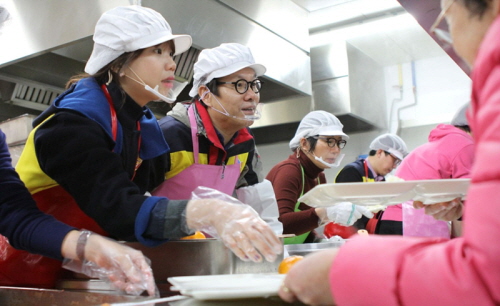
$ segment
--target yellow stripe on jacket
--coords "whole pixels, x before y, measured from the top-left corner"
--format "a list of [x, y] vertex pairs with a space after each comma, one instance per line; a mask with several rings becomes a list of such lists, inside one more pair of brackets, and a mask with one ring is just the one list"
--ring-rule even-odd
[[45, 120], [31, 131], [29, 135], [25, 146], [16, 166], [16, 170], [31, 194], [33, 194], [56, 186], [59, 184], [43, 172], [40, 166], [36, 155], [34, 141], [34, 137], [37, 130], [43, 123], [50, 119], [53, 115], [52, 115]]
[[[170, 153], [170, 163], [171, 167], [169, 171], [165, 175], [165, 179], [169, 179], [174, 177], [194, 163], [194, 157], [193, 152], [185, 151], [178, 151], [176, 152]], [[237, 155], [240, 162], [240, 172], [242, 172], [246, 164], [248, 157], [248, 152]], [[208, 155], [205, 153], [199, 153], [199, 164], [208, 164]], [[235, 162], [235, 156], [233, 156], [228, 159], [227, 165], [233, 165]]]

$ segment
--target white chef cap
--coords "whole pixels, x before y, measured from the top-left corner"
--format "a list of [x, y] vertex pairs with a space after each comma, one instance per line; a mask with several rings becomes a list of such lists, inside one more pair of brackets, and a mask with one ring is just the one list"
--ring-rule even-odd
[[85, 67], [85, 73], [94, 74], [124, 53], [130, 52], [160, 44], [164, 42], [172, 40], [175, 46], [175, 54], [179, 54], [188, 50], [193, 42], [190, 35], [173, 35], [170, 26], [161, 14], [152, 9], [136, 5], [122, 6], [116, 7], [103, 13], [96, 25], [93, 37], [94, 43], [93, 51]]
[[252, 68], [255, 72], [256, 76], [261, 76], [266, 72], [266, 68], [261, 64], [256, 64], [250, 49], [243, 45], [236, 43], [224, 43], [219, 46], [211, 49], [205, 49], [200, 52], [198, 59], [194, 66], [193, 86], [189, 94], [191, 97], [195, 97], [198, 93], [198, 88], [203, 85], [205, 85], [215, 78], [219, 78], [229, 75], [247, 67]]

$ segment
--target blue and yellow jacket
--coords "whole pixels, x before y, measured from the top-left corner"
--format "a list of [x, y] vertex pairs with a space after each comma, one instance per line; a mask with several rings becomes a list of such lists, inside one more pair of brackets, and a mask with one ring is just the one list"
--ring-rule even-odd
[[[156, 244], [164, 241], [165, 211], [169, 205], [179, 205], [179, 219], [187, 201], [170, 201], [165, 198], [144, 196], [145, 192], [150, 190], [151, 160], [169, 151], [155, 117], [148, 108], [139, 106], [115, 84], [111, 83], [108, 87], [116, 111], [118, 128], [116, 142], [111, 131], [112, 125], [110, 107], [101, 87], [93, 77], [81, 80], [56, 99], [51, 107], [40, 116], [34, 123], [35, 128], [30, 134], [17, 168], [23, 181], [34, 196], [40, 195], [47, 204], [46, 210], [62, 205], [56, 198], [65, 192], [73, 199], [84, 214], [92, 219], [105, 231], [115, 238], [131, 241], [138, 240], [146, 244]], [[142, 160], [140, 167], [135, 171], [138, 154]], [[140, 131], [136, 122], [140, 122]], [[180, 238], [186, 233], [179, 233]]]

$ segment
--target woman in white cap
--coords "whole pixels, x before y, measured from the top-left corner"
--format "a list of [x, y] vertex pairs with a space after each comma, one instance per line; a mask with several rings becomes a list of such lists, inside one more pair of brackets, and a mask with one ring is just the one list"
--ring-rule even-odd
[[374, 216], [366, 208], [347, 203], [339, 203], [329, 208], [314, 208], [297, 201], [301, 196], [317, 185], [327, 183], [323, 171], [328, 168], [337, 167], [344, 156], [341, 151], [345, 146], [349, 137], [343, 132], [343, 124], [332, 114], [325, 111], [314, 111], [307, 114], [301, 121], [294, 137], [290, 142], [289, 146], [293, 153], [289, 157], [272, 168], [266, 178], [272, 183], [275, 192], [284, 234], [296, 234], [294, 238], [285, 238], [285, 243], [290, 244], [313, 242], [317, 238], [313, 230], [322, 224], [332, 222], [343, 225], [351, 225], [363, 215], [370, 217]]
[[197, 186], [210, 187], [230, 195], [235, 194], [240, 201], [253, 207], [278, 235], [282, 233], [282, 226], [278, 219], [278, 213], [273, 190], [269, 181], [263, 179], [262, 175], [259, 171], [261, 162], [256, 149], [254, 138], [248, 126], [260, 117], [257, 107], [260, 101], [260, 91], [262, 84], [258, 77], [263, 75], [266, 70], [263, 65], [256, 63], [249, 48], [238, 43], [225, 43], [215, 48], [202, 50], [194, 66], [194, 84], [189, 94], [194, 98], [188, 105], [178, 104], [159, 123], [170, 149], [162, 162], [156, 169], [163, 169], [158, 175], [158, 181], [163, 182], [152, 194], [166, 196], [171, 199], [182, 199], [188, 197]]
[[[56, 218], [77, 228], [82, 228], [127, 241], [138, 241], [147, 246], [155, 246], [168, 240], [193, 234], [195, 230], [212, 227], [238, 256], [254, 259], [259, 252], [272, 259], [281, 249], [279, 241], [271, 230], [253, 210], [213, 199], [179, 200], [148, 196], [151, 160], [167, 152], [169, 148], [164, 139], [155, 117], [145, 105], [152, 100], [173, 100], [168, 96], [172, 88], [176, 65], [172, 56], [187, 50], [192, 43], [189, 35], [173, 35], [170, 26], [158, 12], [141, 6], [125, 6], [112, 9], [104, 13], [96, 24], [94, 36], [94, 50], [84, 70], [90, 75], [73, 79], [70, 88], [58, 97], [47, 111], [37, 118], [18, 165], [20, 176], [41, 208], [52, 213]], [[29, 284], [49, 287], [54, 285], [61, 263], [44, 258], [33, 267], [27, 265], [20, 254], [15, 257], [18, 270], [33, 274], [43, 274], [40, 278], [43, 282]], [[245, 233], [236, 241], [229, 233], [237, 232]], [[256, 238], [257, 242], [251, 242], [249, 237]], [[207, 214], [215, 210], [218, 214]]]

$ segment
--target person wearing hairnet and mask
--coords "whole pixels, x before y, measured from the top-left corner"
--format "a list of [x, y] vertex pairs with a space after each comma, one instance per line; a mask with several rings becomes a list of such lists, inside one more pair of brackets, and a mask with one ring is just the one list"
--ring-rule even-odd
[[[466, 178], [470, 177], [470, 171], [473, 163], [474, 145], [465, 114], [469, 104], [467, 103], [459, 109], [449, 124], [440, 124], [431, 131], [428, 138], [429, 142], [414, 149], [403, 161], [396, 171], [395, 176], [405, 180], [424, 180], [437, 179]], [[424, 214], [423, 210], [416, 210], [412, 208], [413, 203], [418, 207], [424, 206], [421, 202], [411, 201], [403, 204], [387, 206], [381, 218], [381, 222], [387, 220], [397, 222], [403, 222], [403, 230], [401, 234], [408, 236], [413, 236], [426, 237], [424, 236], [450, 238], [451, 233], [448, 221], [453, 221], [453, 236], [459, 235], [461, 222], [456, 220], [462, 217], [463, 203], [459, 198], [450, 202], [427, 205], [425, 210], [429, 215]]]
[[282, 233], [282, 224], [278, 220], [278, 212], [273, 190], [269, 181], [264, 180], [260, 171], [262, 167], [253, 136], [248, 126], [261, 117], [258, 108], [262, 83], [258, 77], [263, 75], [267, 69], [261, 64], [256, 63], [249, 47], [235, 43], [225, 43], [215, 48], [202, 50], [194, 66], [194, 81], [190, 94], [193, 98], [191, 102], [186, 104], [178, 103], [159, 123], [170, 149], [163, 162], [157, 169], [165, 169], [158, 175], [160, 181], [166, 180], [153, 191], [153, 195], [160, 195], [175, 199], [185, 198], [198, 186], [206, 186], [237, 197], [240, 201], [253, 207], [278, 235]]
[[[154, 115], [147, 107], [148, 102], [158, 100], [171, 101], [170, 93], [174, 85], [174, 74], [176, 65], [172, 57], [189, 49], [191, 42], [190, 35], [173, 35], [169, 24], [159, 13], [149, 8], [133, 5], [116, 7], [104, 13], [96, 23], [93, 51], [85, 67], [86, 75], [73, 78], [68, 89], [53, 102], [49, 109], [36, 119], [17, 167], [20, 176], [42, 210], [48, 211], [58, 219], [76, 228], [82, 228], [125, 241], [138, 241], [147, 246], [156, 246], [171, 239], [191, 235], [197, 230], [212, 229], [241, 258], [255, 260], [259, 254], [272, 261], [282, 249], [278, 238], [253, 210], [218, 199], [171, 200], [165, 197], [149, 196], [151, 164], [154, 158], [159, 158], [169, 150]], [[52, 287], [59, 275], [61, 263], [47, 258], [23, 261], [25, 254], [9, 253], [8, 258], [1, 257], [0, 265], [15, 265], [17, 273], [10, 275], [0, 274], [0, 283], [26, 283], [22, 285]], [[40, 275], [40, 281], [32, 281], [28, 275]], [[234, 232], [243, 233], [237, 237], [232, 236]]]
[[[405, 142], [398, 136], [394, 134], [387, 133], [376, 137], [369, 145], [370, 150], [369, 155], [366, 159], [359, 159], [345, 166], [338, 174], [335, 179], [335, 183], [364, 182], [378, 182], [385, 181], [385, 176], [397, 168], [408, 152]], [[402, 230], [401, 222], [397, 222], [387, 221], [383, 223], [377, 221], [384, 212], [378, 212], [376, 216], [370, 220], [367, 218], [362, 218], [353, 225], [359, 229], [367, 229], [369, 233], [390, 234], [400, 234]]]
[[343, 132], [343, 126], [337, 117], [326, 111], [314, 111], [307, 114], [301, 121], [293, 139], [289, 142], [289, 146], [293, 153], [285, 160], [272, 167], [266, 178], [272, 183], [276, 195], [280, 216], [280, 220], [283, 224], [285, 234], [295, 234], [295, 237], [285, 238], [285, 244], [295, 244], [315, 241], [316, 237], [314, 229], [324, 223], [331, 222], [343, 225], [351, 225], [363, 215], [369, 218], [373, 216], [366, 208], [354, 205], [346, 202], [325, 208], [314, 208], [297, 201], [301, 196], [317, 185], [327, 183], [323, 171], [328, 168], [337, 167], [344, 156], [341, 151], [345, 146], [349, 137]]

